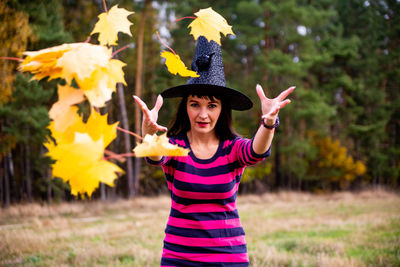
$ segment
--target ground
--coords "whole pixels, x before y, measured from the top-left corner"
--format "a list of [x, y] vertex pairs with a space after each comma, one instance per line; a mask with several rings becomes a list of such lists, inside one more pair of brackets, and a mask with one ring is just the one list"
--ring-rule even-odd
[[[314, 195], [305, 193], [283, 192], [271, 194], [239, 196], [238, 205], [242, 223], [245, 230], [251, 266], [400, 266], [400, 195], [384, 191], [365, 191], [358, 193], [338, 193], [326, 195]], [[44, 205], [37, 204], [17, 205], [0, 211], [0, 266], [159, 266], [162, 248], [163, 233], [168, 216], [170, 201], [167, 196], [150, 198], [137, 198], [133, 200], [121, 200], [113, 202], [81, 202]]]

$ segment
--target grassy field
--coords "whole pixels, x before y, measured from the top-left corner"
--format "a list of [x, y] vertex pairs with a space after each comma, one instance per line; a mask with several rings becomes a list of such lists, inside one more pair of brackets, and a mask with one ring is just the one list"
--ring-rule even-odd
[[[301, 193], [285, 192], [274, 194], [239, 196], [239, 210], [246, 233], [251, 266], [400, 266], [400, 196], [395, 194], [382, 191], [369, 191], [356, 194], [344, 193], [325, 195], [314, 195]], [[45, 205], [34, 204], [13, 206], [6, 210], [0, 210], [0, 266], [159, 266], [162, 248], [163, 232], [169, 211], [170, 199], [166, 196], [154, 198], [140, 198], [133, 200], [108, 203], [95, 202]]]

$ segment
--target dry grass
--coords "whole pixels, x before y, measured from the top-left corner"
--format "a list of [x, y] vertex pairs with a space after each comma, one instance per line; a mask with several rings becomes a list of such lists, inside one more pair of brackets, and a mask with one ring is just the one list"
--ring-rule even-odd
[[[356, 194], [348, 193], [341, 193], [326, 195], [314, 195], [303, 193], [285, 192], [274, 194], [239, 196], [239, 208], [242, 222], [246, 232], [251, 266], [400, 266], [400, 197], [396, 194], [383, 191], [369, 191]], [[111, 203], [91, 202], [82, 203], [43, 205], [35, 204], [14, 206], [0, 212], [0, 265], [13, 266], [159, 266], [162, 247], [163, 232], [169, 211], [170, 200], [167, 196], [153, 198], [140, 198], [130, 201], [119, 201]]]

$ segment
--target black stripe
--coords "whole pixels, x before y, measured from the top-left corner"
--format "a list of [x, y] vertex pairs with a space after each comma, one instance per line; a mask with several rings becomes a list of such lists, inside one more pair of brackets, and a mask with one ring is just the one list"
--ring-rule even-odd
[[174, 159], [171, 159], [165, 166], [171, 167], [174, 168], [179, 171], [200, 176], [207, 177], [226, 174], [233, 172], [236, 168], [241, 168], [240, 164], [238, 161], [230, 162], [230, 163], [215, 167], [205, 169], [201, 169], [193, 166], [184, 162], [181, 162]]
[[235, 237], [245, 235], [245, 233], [242, 227], [229, 228], [219, 229], [209, 229], [211, 230], [198, 229], [182, 228], [169, 225], [168, 224], [165, 230], [165, 233], [183, 237], [198, 238], [224, 238]]
[[241, 263], [229, 262], [200, 262], [184, 260], [172, 258], [165, 258], [163, 257], [161, 261], [161, 265], [164, 266], [169, 266], [190, 267], [249, 267], [249, 262], [245, 263], [239, 262]]
[[177, 210], [173, 208], [171, 208], [170, 216], [178, 218], [180, 218], [199, 221], [218, 220], [236, 219], [239, 218], [238, 210], [236, 209], [232, 211], [220, 212], [212, 212], [192, 213], [182, 213]]
[[172, 251], [183, 253], [205, 253], [209, 254], [216, 253], [247, 253], [247, 248], [245, 244], [241, 245], [231, 246], [216, 246], [204, 247], [186, 246], [172, 243], [164, 241], [164, 248], [169, 250]]
[[231, 197], [223, 199], [193, 199], [180, 197], [172, 193], [171, 192], [171, 197], [175, 202], [183, 205], [200, 204], [218, 204], [225, 205], [232, 202], [236, 201], [237, 196], [237, 192], [231, 196]]
[[174, 185], [178, 190], [194, 192], [218, 193], [225, 193], [230, 191], [235, 187], [236, 183], [237, 183], [235, 178], [231, 182], [222, 184], [205, 184], [193, 183], [183, 182], [176, 179], [174, 181]]

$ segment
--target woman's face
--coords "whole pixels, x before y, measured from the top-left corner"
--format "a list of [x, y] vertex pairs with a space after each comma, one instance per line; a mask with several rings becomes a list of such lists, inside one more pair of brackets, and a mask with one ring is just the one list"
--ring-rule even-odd
[[189, 96], [187, 100], [187, 111], [191, 126], [191, 131], [204, 134], [205, 133], [210, 133], [215, 131], [215, 126], [218, 120], [222, 108], [222, 104], [220, 100], [215, 98], [212, 100], [207, 97], [200, 98], [196, 96]]

